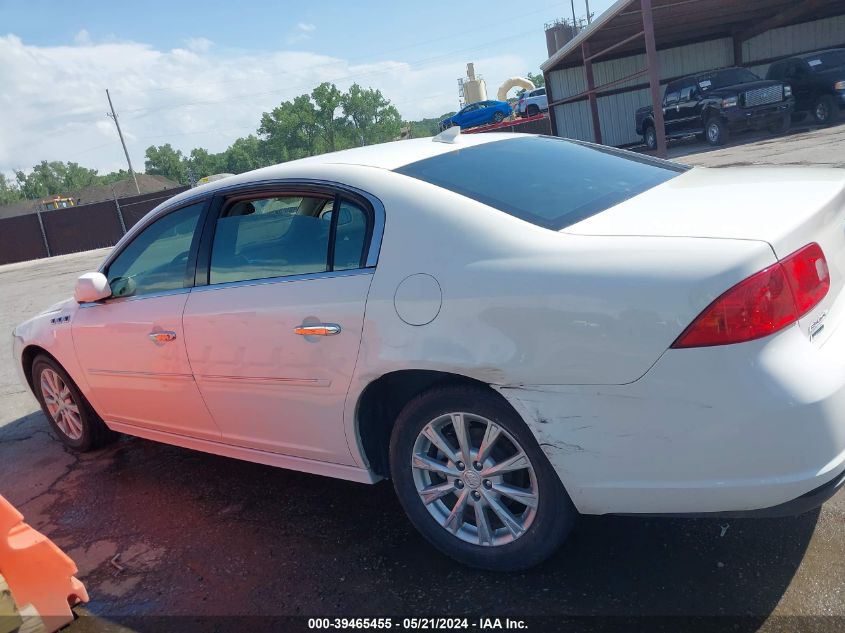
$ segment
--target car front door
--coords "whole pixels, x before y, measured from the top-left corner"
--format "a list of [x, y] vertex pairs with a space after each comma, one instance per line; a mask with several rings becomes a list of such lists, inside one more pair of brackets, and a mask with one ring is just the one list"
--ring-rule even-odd
[[343, 424], [344, 404], [359, 350], [366, 299], [374, 270], [370, 242], [375, 220], [374, 204], [358, 195], [322, 190], [299, 191], [286, 189], [267, 192], [240, 193], [215, 200], [217, 210], [209, 220], [209, 242], [200, 249], [208, 252], [205, 271], [188, 300], [184, 316], [188, 356], [204, 400], [221, 429], [223, 441], [234, 445], [340, 464], [354, 465], [346, 440]]
[[113, 425], [125, 425], [218, 441], [220, 432], [204, 404], [192, 374], [186, 351], [182, 317], [194, 275], [194, 260], [199, 241], [199, 231], [207, 202], [200, 202], [169, 212], [148, 225], [107, 262], [104, 270], [113, 294], [104, 301], [82, 304], [72, 322], [72, 334], [78, 359], [91, 389], [97, 410], [106, 421]]
[[701, 94], [696, 84], [692, 83], [683, 87], [680, 92], [679, 101], [679, 112], [678, 129], [679, 133], [694, 133], [701, 132], [703, 128], [703, 124], [701, 116]]
[[806, 111], [811, 110], [815, 102], [817, 96], [817, 92], [814, 85], [812, 72], [807, 62], [801, 59], [792, 59], [787, 70], [788, 74], [785, 81], [791, 85], [796, 104], [795, 109], [799, 111]]

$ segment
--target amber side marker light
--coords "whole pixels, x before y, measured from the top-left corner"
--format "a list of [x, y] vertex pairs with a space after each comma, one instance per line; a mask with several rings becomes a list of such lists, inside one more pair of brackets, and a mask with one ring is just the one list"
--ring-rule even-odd
[[823, 251], [817, 243], [811, 243], [769, 267], [751, 276], [728, 290], [707, 307], [687, 328], [673, 344], [672, 348], [688, 348], [724, 345], [750, 341], [770, 335], [794, 323], [819, 303], [826, 295], [830, 286], [829, 270]]

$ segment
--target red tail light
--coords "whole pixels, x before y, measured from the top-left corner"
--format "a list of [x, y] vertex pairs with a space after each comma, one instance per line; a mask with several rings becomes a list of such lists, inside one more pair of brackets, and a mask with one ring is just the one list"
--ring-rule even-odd
[[730, 344], [754, 340], [774, 333], [795, 322], [820, 302], [828, 292], [830, 284], [829, 272], [823, 252], [818, 244], [811, 243], [772, 266], [757, 273], [733, 287], [718, 298], [703, 311], [673, 344], [673, 348], [703, 347]]

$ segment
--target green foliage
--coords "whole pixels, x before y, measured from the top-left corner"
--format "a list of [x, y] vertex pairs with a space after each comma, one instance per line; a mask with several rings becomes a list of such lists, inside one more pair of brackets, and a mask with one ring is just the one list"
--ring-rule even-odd
[[537, 88], [542, 87], [545, 85], [544, 75], [541, 73], [534, 74], [529, 71], [527, 77]]
[[440, 121], [453, 116], [455, 111], [446, 113], [434, 118], [427, 118], [417, 121], [405, 122], [410, 128], [410, 138], [419, 138], [433, 136], [437, 135], [440, 131], [439, 126]]
[[14, 183], [9, 181], [3, 173], [0, 173], [0, 205], [10, 204], [19, 200], [22, 198], [20, 190]]
[[97, 171], [82, 167], [76, 163], [66, 163], [58, 161], [41, 161], [28, 175], [22, 171], [15, 171], [16, 182], [22, 198], [31, 199], [43, 198], [73, 190], [80, 189], [97, 183]]
[[401, 117], [397, 109], [387, 101], [379, 90], [365, 89], [357, 84], [353, 84], [347, 93], [341, 97], [341, 107], [352, 129], [355, 144], [366, 145], [384, 142], [393, 140], [399, 136], [401, 125]]
[[147, 148], [145, 155], [145, 173], [153, 175], [160, 175], [184, 185], [187, 183], [187, 167], [185, 159], [180, 150], [175, 150], [169, 143], [161, 146], [151, 146]]
[[[147, 174], [160, 175], [182, 184], [189, 184], [189, 173], [195, 180], [218, 173], [240, 173], [268, 165], [347, 148], [395, 140], [399, 137], [402, 124], [400, 113], [380, 91], [355, 84], [345, 93], [329, 82], [323, 82], [311, 92], [282, 103], [262, 115], [255, 135], [239, 138], [225, 151], [214, 154], [203, 148], [193, 148], [187, 156], [169, 144], [148, 147], [145, 154], [145, 170]], [[94, 170], [72, 163], [42, 161], [27, 174], [22, 171], [15, 172], [15, 180], [9, 180], [0, 173], [0, 205], [23, 199], [38, 199], [57, 194], [67, 194], [91, 185], [109, 184], [130, 177], [126, 170], [100, 175]], [[437, 135], [439, 121], [453, 114], [449, 113], [440, 117], [409, 122], [412, 138]]]

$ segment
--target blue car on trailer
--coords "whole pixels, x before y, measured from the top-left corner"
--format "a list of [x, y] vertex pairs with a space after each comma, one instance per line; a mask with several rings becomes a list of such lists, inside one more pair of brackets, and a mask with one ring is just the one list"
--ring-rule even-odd
[[512, 109], [509, 103], [504, 101], [491, 100], [472, 103], [467, 105], [454, 115], [440, 122], [440, 129], [443, 130], [457, 125], [463, 129], [493, 123], [499, 123], [512, 114]]

